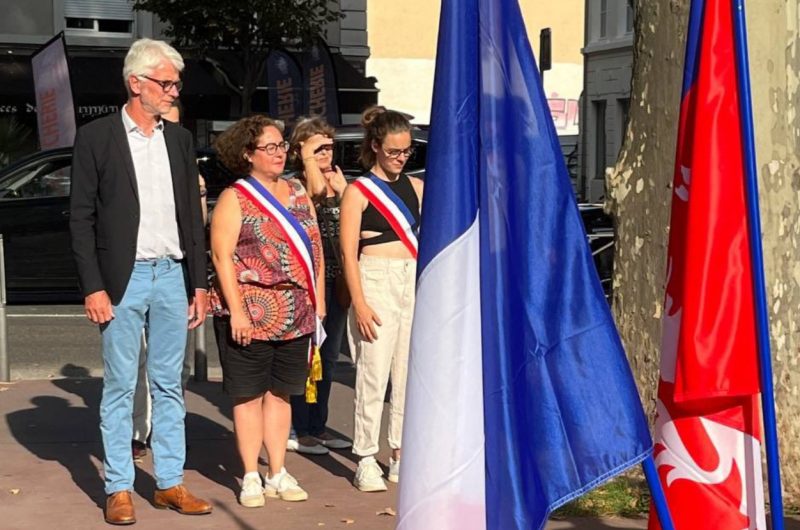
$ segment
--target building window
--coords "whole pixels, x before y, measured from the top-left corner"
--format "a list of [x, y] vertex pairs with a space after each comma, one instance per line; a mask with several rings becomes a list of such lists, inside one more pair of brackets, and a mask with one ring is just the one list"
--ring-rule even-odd
[[606, 100], [597, 100], [592, 102], [594, 114], [595, 134], [594, 162], [596, 179], [604, 179], [606, 164]]
[[133, 34], [134, 15], [131, 2], [127, 0], [64, 0], [65, 25], [69, 33], [79, 35], [105, 34], [129, 36]]
[[628, 34], [633, 32], [634, 26], [634, 13], [633, 0], [627, 0], [626, 5], [626, 23], [625, 27]]
[[608, 14], [608, 0], [600, 0], [600, 8], [599, 19], [600, 29], [599, 34], [600, 38], [607, 38]]

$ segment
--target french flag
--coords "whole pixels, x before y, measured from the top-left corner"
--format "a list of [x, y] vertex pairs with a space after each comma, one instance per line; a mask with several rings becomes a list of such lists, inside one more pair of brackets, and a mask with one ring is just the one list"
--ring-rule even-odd
[[[735, 57], [733, 1], [727, 0], [692, 0], [690, 12], [672, 202], [660, 378], [657, 403], [655, 460], [676, 529], [756, 530], [766, 528], [761, 467], [761, 422], [759, 402], [760, 389], [752, 265], [748, 236], [740, 104]], [[650, 529], [660, 527], [655, 517], [651, 514]]]
[[442, 4], [418, 266], [418, 281], [405, 411], [398, 525], [399, 530], [529, 529], [543, 528], [551, 511], [651, 455], [652, 443], [639, 397], [596, 272], [543, 90], [516, 0], [443, 0]]

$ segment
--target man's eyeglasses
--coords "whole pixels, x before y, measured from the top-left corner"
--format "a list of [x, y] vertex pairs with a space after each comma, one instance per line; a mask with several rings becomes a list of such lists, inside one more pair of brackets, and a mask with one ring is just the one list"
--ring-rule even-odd
[[332, 152], [334, 148], [333, 144], [326, 144], [319, 146], [316, 150], [315, 148], [314, 154], [319, 154], [325, 152]]
[[415, 147], [411, 146], [405, 149], [391, 149], [387, 150], [383, 149], [384, 154], [389, 158], [396, 159], [403, 155], [407, 158], [411, 157], [415, 151]]
[[145, 79], [146, 79], [155, 83], [159, 85], [165, 93], [169, 92], [173, 87], [179, 92], [183, 89], [183, 81], [181, 80], [174, 81], [168, 80], [160, 80], [144, 75], [138, 76]]
[[285, 153], [289, 150], [290, 144], [287, 140], [279, 143], [269, 143], [262, 146], [258, 146], [254, 147], [255, 150], [259, 150], [264, 151], [268, 155], [274, 155], [280, 149], [281, 152]]

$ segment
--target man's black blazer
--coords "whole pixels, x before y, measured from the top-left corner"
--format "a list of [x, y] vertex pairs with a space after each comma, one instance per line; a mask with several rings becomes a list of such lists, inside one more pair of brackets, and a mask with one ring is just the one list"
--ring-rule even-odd
[[[71, 178], [70, 225], [72, 248], [77, 265], [81, 289], [84, 296], [105, 289], [115, 305], [121, 301], [130, 279], [135, 260], [140, 212], [138, 188], [131, 154], [121, 114], [112, 114], [96, 120], [80, 128], [75, 140]], [[205, 241], [196, 160], [191, 134], [186, 129], [164, 120], [164, 134], [171, 170], [178, 228], [181, 246], [185, 254], [185, 262], [187, 273], [187, 296], [192, 297], [196, 288], [207, 288]]]

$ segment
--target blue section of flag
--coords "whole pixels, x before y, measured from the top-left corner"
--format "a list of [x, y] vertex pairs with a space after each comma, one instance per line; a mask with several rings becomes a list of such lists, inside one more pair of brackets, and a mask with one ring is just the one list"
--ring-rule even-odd
[[698, 71], [698, 57], [701, 39], [705, 0], [693, 0], [690, 6], [684, 67], [684, 73], [682, 89], [682, 97], [685, 97], [690, 88], [695, 82]]
[[[441, 10], [437, 55], [444, 54], [442, 60], [437, 59], [434, 84], [429, 141], [418, 260], [418, 276], [430, 261], [469, 228], [476, 218], [478, 206], [478, 180], [480, 139], [478, 135], [480, 67], [477, 61], [479, 43], [478, 28], [478, 0], [463, 0], [456, 5], [445, 1]], [[462, 33], [463, 28], [470, 28], [470, 32]]]
[[[550, 511], [645, 458], [653, 447], [647, 423], [628, 363], [599, 283], [552, 120], [516, 0], [480, 0], [479, 16], [481, 80], [480, 118], [481, 160], [480, 179], [481, 285], [486, 472], [487, 529], [542, 528]], [[464, 27], [463, 34], [476, 30]]]
[[480, 228], [481, 317], [486, 469], [486, 528], [503, 530], [542, 528], [551, 510], [647, 457], [653, 445], [630, 369], [598, 280], [555, 131], [516, 0], [443, 0], [425, 193], [420, 254], [420, 270], [469, 228], [478, 212]]

